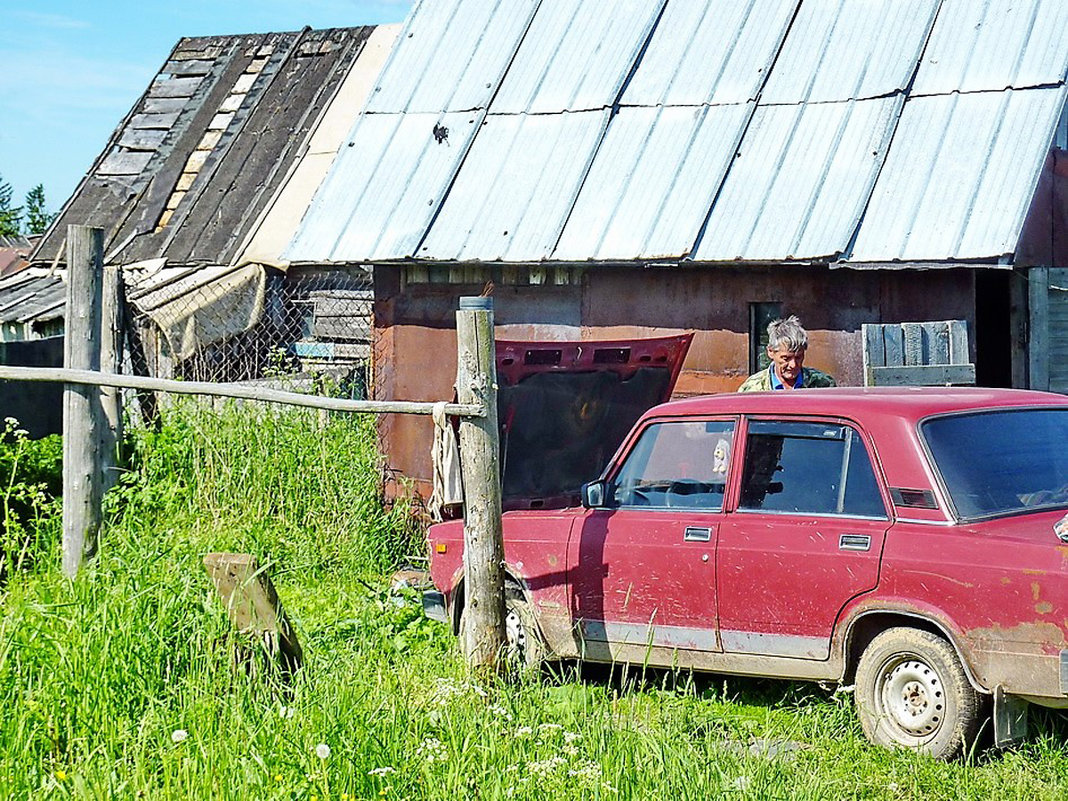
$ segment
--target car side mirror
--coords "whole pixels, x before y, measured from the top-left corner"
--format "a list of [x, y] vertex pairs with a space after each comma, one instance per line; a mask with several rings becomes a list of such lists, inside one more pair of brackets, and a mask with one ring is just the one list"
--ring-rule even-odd
[[608, 482], [603, 480], [599, 480], [587, 483], [582, 486], [582, 503], [584, 507], [590, 509], [605, 508], [608, 494]]

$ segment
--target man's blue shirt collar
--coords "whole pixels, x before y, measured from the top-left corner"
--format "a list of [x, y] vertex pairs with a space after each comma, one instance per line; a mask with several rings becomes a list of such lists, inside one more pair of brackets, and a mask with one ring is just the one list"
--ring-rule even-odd
[[[778, 376], [772, 363], [769, 368], [771, 386], [772, 390], [784, 390], [785, 386]], [[798, 373], [797, 377], [794, 382], [793, 389], [802, 388], [804, 377], [804, 372], [802, 368]]]

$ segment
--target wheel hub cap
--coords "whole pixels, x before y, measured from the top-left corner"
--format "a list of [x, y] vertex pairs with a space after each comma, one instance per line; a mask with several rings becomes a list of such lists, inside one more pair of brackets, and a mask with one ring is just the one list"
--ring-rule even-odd
[[945, 704], [944, 688], [938, 674], [928, 665], [916, 659], [905, 659], [889, 666], [889, 670], [885, 675], [882, 697], [884, 708], [892, 722], [906, 734], [916, 737], [923, 737], [934, 734], [939, 728], [943, 720]]

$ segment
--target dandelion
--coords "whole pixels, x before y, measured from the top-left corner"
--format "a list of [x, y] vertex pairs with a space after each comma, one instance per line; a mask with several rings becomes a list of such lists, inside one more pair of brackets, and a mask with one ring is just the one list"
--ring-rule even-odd
[[383, 777], [396, 772], [395, 768], [389, 766], [385, 766], [372, 769], [367, 774], [371, 776]]
[[328, 744], [324, 743], [320, 743], [315, 747], [314, 752], [317, 757], [321, 760], [325, 760], [329, 758], [331, 754], [331, 750]]
[[58, 781], [62, 782], [62, 781], [66, 780], [67, 776], [66, 772], [60, 769], [55, 771], [55, 777]]
[[274, 781], [276, 782], [280, 782], [283, 780], [283, 776], [280, 774], [275, 774], [274, 777]]
[[183, 729], [176, 729], [171, 733], [171, 738], [173, 743], [178, 744], [184, 742], [188, 737], [188, 732]]

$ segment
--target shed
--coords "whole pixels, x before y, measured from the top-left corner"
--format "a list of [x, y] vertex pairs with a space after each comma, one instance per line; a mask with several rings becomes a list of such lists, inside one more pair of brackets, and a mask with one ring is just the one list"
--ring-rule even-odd
[[[979, 384], [1068, 389], [1068, 377], [1050, 368], [1050, 354], [1068, 343], [1068, 301], [1065, 176], [1068, 6], [1059, 0], [652, 0], [621, 0], [606, 8], [593, 0], [418, 0], [360, 116], [285, 255], [294, 264], [362, 264], [375, 273], [376, 397], [436, 400], [449, 395], [455, 371], [453, 317], [458, 297], [493, 283], [499, 336], [511, 339], [599, 339], [696, 332], [677, 393], [732, 391], [761, 362], [763, 324], [781, 314], [797, 313], [811, 333], [810, 362], [849, 384], [862, 383], [862, 324], [955, 319], [967, 321]], [[427, 421], [385, 420], [383, 432], [393, 466], [420, 480], [429, 476]]]
[[[122, 266], [146, 361], [137, 368], [159, 375], [216, 380], [257, 379], [272, 368], [340, 367], [346, 375], [362, 370], [368, 354], [370, 275], [366, 270], [310, 265], [291, 270], [280, 252], [292, 235], [312, 195], [335, 156], [354, 109], [359, 108], [397, 33], [398, 25], [180, 39], [147, 89], [122, 121], [31, 257], [35, 264], [64, 267], [64, 237], [69, 223], [103, 227], [105, 264]], [[318, 323], [328, 305], [335, 318], [343, 311], [349, 324], [344, 328]], [[303, 350], [317, 354], [305, 364]]]

